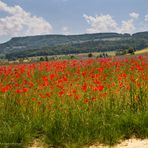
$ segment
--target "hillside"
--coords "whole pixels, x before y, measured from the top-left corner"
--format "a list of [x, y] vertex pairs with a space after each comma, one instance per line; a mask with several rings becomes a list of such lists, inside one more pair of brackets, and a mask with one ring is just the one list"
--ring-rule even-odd
[[12, 59], [24, 57], [39, 56], [50, 55], [63, 54], [78, 53], [102, 51], [109, 51], [122, 49], [126, 49], [132, 47], [132, 48], [141, 49], [147, 47], [148, 47], [148, 32], [139, 32], [141, 33], [136, 33], [132, 35], [128, 34], [108, 33], [85, 34], [79, 35], [45, 35], [37, 36], [17, 37], [13, 38], [9, 41], [0, 45], [0, 57], [3, 57], [8, 59]]

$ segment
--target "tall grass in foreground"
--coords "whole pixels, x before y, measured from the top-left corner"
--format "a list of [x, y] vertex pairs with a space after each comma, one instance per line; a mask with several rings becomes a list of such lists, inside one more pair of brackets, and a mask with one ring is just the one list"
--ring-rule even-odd
[[0, 143], [19, 143], [25, 145], [35, 139], [44, 137], [45, 142], [50, 145], [59, 146], [71, 146], [79, 147], [83, 145], [98, 142], [110, 145], [117, 143], [120, 139], [129, 138], [133, 136], [141, 138], [148, 138], [148, 94], [147, 90], [148, 86], [147, 79], [148, 65], [147, 56], [148, 55], [125, 59], [104, 59], [98, 60], [94, 59], [84, 60], [77, 60], [44, 62], [35, 64], [1, 66], [0, 69]]

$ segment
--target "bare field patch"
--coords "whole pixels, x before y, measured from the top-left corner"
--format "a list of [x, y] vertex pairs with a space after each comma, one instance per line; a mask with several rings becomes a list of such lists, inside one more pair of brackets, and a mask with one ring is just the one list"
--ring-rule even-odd
[[135, 54], [141, 54], [148, 53], [148, 48], [146, 48], [135, 52]]

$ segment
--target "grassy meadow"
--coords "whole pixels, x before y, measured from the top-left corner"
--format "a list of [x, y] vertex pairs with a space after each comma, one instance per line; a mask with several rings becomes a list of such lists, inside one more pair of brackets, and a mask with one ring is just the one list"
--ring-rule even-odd
[[0, 141], [1, 145], [9, 147], [22, 147], [27, 145], [35, 139], [42, 139], [48, 146], [63, 147], [80, 147], [98, 142], [109, 145], [113, 145], [122, 139], [127, 139], [133, 136], [140, 138], [148, 138], [148, 66], [148, 55], [140, 55], [140, 56], [105, 58], [98, 59], [66, 60], [62, 60], [43, 62], [28, 64], [19, 64], [1, 65], [0, 68]]

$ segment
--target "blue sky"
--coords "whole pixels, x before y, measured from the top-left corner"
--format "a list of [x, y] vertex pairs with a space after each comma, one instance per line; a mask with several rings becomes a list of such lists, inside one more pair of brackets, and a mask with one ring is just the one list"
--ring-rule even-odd
[[39, 35], [42, 34], [78, 34], [87, 33], [108, 32], [131, 33], [142, 31], [148, 31], [148, 10], [147, 8], [148, 4], [148, 0], [0, 0], [0, 42], [4, 42], [15, 36]]

